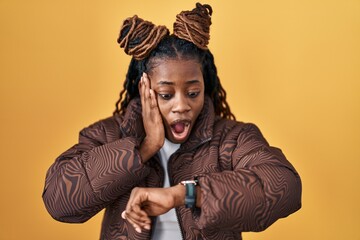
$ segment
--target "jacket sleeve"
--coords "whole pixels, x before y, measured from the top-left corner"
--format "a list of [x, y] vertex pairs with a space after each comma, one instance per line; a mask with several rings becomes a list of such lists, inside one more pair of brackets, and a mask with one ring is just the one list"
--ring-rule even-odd
[[246, 231], [261, 231], [267, 228], [278, 219], [285, 217], [301, 208], [301, 181], [298, 174], [279, 149], [269, 146], [257, 127], [252, 124], [246, 124], [242, 126], [237, 138], [236, 147], [231, 151], [226, 145], [232, 141], [226, 141], [225, 146], [222, 146], [219, 154], [221, 158], [228, 157], [232, 164], [232, 169], [217, 173], [212, 173], [198, 177], [201, 188], [202, 196], [202, 202], [201, 213], [198, 219], [198, 223], [201, 228], [215, 228], [233, 230], [241, 232]]
[[77, 144], [59, 156], [49, 169], [46, 176], [45, 187], [43, 193], [43, 200], [48, 211], [54, 219], [65, 222], [85, 222], [113, 201], [124, 194], [129, 194], [130, 190], [140, 181], [149, 174], [149, 168], [141, 163], [141, 159], [137, 147], [137, 143], [135, 138], [129, 137], [120, 139], [107, 143], [106, 140], [107, 131], [112, 131], [105, 129], [103, 122], [99, 122], [81, 131], [78, 144]]

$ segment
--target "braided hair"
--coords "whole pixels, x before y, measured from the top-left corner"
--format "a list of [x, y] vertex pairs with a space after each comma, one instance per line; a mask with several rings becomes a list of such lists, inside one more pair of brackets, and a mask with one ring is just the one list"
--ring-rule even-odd
[[120, 96], [116, 104], [116, 108], [113, 114], [124, 114], [130, 101], [134, 98], [139, 97], [138, 84], [141, 78], [143, 72], [149, 72], [155, 65], [156, 60], [160, 59], [165, 60], [171, 59], [186, 60], [197, 60], [201, 65], [205, 88], [205, 94], [209, 96], [212, 100], [216, 116], [229, 119], [235, 119], [234, 114], [230, 111], [230, 107], [226, 100], [226, 92], [223, 88], [218, 77], [213, 55], [207, 47], [209, 36], [209, 28], [211, 21], [212, 8], [208, 5], [202, 5], [197, 3], [196, 8], [191, 11], [184, 11], [177, 15], [176, 21], [174, 24], [174, 33], [170, 35], [165, 26], [156, 26], [152, 23], [141, 19], [136, 16], [125, 20], [119, 35], [118, 42], [124, 49], [126, 53], [133, 56], [130, 62], [126, 76]]

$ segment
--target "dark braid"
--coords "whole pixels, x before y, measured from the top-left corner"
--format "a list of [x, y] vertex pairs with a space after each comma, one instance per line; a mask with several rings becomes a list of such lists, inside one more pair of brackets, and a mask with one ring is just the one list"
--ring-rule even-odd
[[226, 100], [226, 92], [223, 88], [221, 84], [220, 80], [217, 74], [217, 70], [216, 66], [214, 62], [214, 58], [210, 50], [206, 50], [204, 58], [202, 64], [203, 72], [203, 76], [205, 83], [205, 93], [209, 95], [213, 102], [214, 107], [216, 115], [223, 117], [221, 118], [231, 119], [235, 120], [236, 119], [235, 115], [231, 112], [230, 107]]
[[[145, 61], [143, 60], [139, 61], [134, 58], [132, 58], [126, 75], [126, 78], [123, 84], [123, 88], [120, 93], [120, 97], [116, 103], [116, 108], [113, 114], [120, 113], [120, 114], [125, 112], [126, 108], [130, 101], [134, 98], [139, 97], [138, 84], [141, 78], [143, 72], [146, 72]], [[125, 98], [124, 96], [125, 93]]]
[[136, 60], [133, 58], [130, 63], [124, 84], [124, 88], [120, 93], [120, 97], [116, 104], [116, 109], [113, 114], [123, 114], [126, 110], [126, 108], [130, 101], [132, 99], [139, 96], [138, 88], [138, 84], [143, 72], [149, 72], [154, 67], [155, 59], [176, 59], [187, 60], [194, 59], [201, 63], [204, 80], [205, 90], [205, 94], [211, 97], [215, 110], [215, 114], [223, 118], [231, 119], [235, 119], [226, 100], [226, 92], [222, 87], [219, 79], [217, 75], [217, 71], [212, 53], [208, 50], [204, 50], [199, 48], [190, 42], [179, 38], [173, 35], [170, 35], [163, 38], [155, 49], [153, 49], [148, 57], [142, 60]]

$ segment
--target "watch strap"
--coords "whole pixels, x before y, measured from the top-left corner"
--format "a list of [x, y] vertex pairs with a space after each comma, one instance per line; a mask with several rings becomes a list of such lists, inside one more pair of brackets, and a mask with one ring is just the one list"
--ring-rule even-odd
[[185, 180], [187, 181], [182, 181], [179, 183], [185, 186], [185, 207], [188, 208], [192, 208], [196, 206], [196, 186], [198, 183], [198, 181], [196, 180]]

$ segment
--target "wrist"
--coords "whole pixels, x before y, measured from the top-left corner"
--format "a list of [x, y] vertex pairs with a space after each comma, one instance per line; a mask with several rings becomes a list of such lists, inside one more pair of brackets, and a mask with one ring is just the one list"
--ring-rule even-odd
[[174, 199], [174, 207], [178, 207], [184, 205], [185, 203], [185, 187], [179, 184], [172, 187], [171, 187], [173, 199]]

